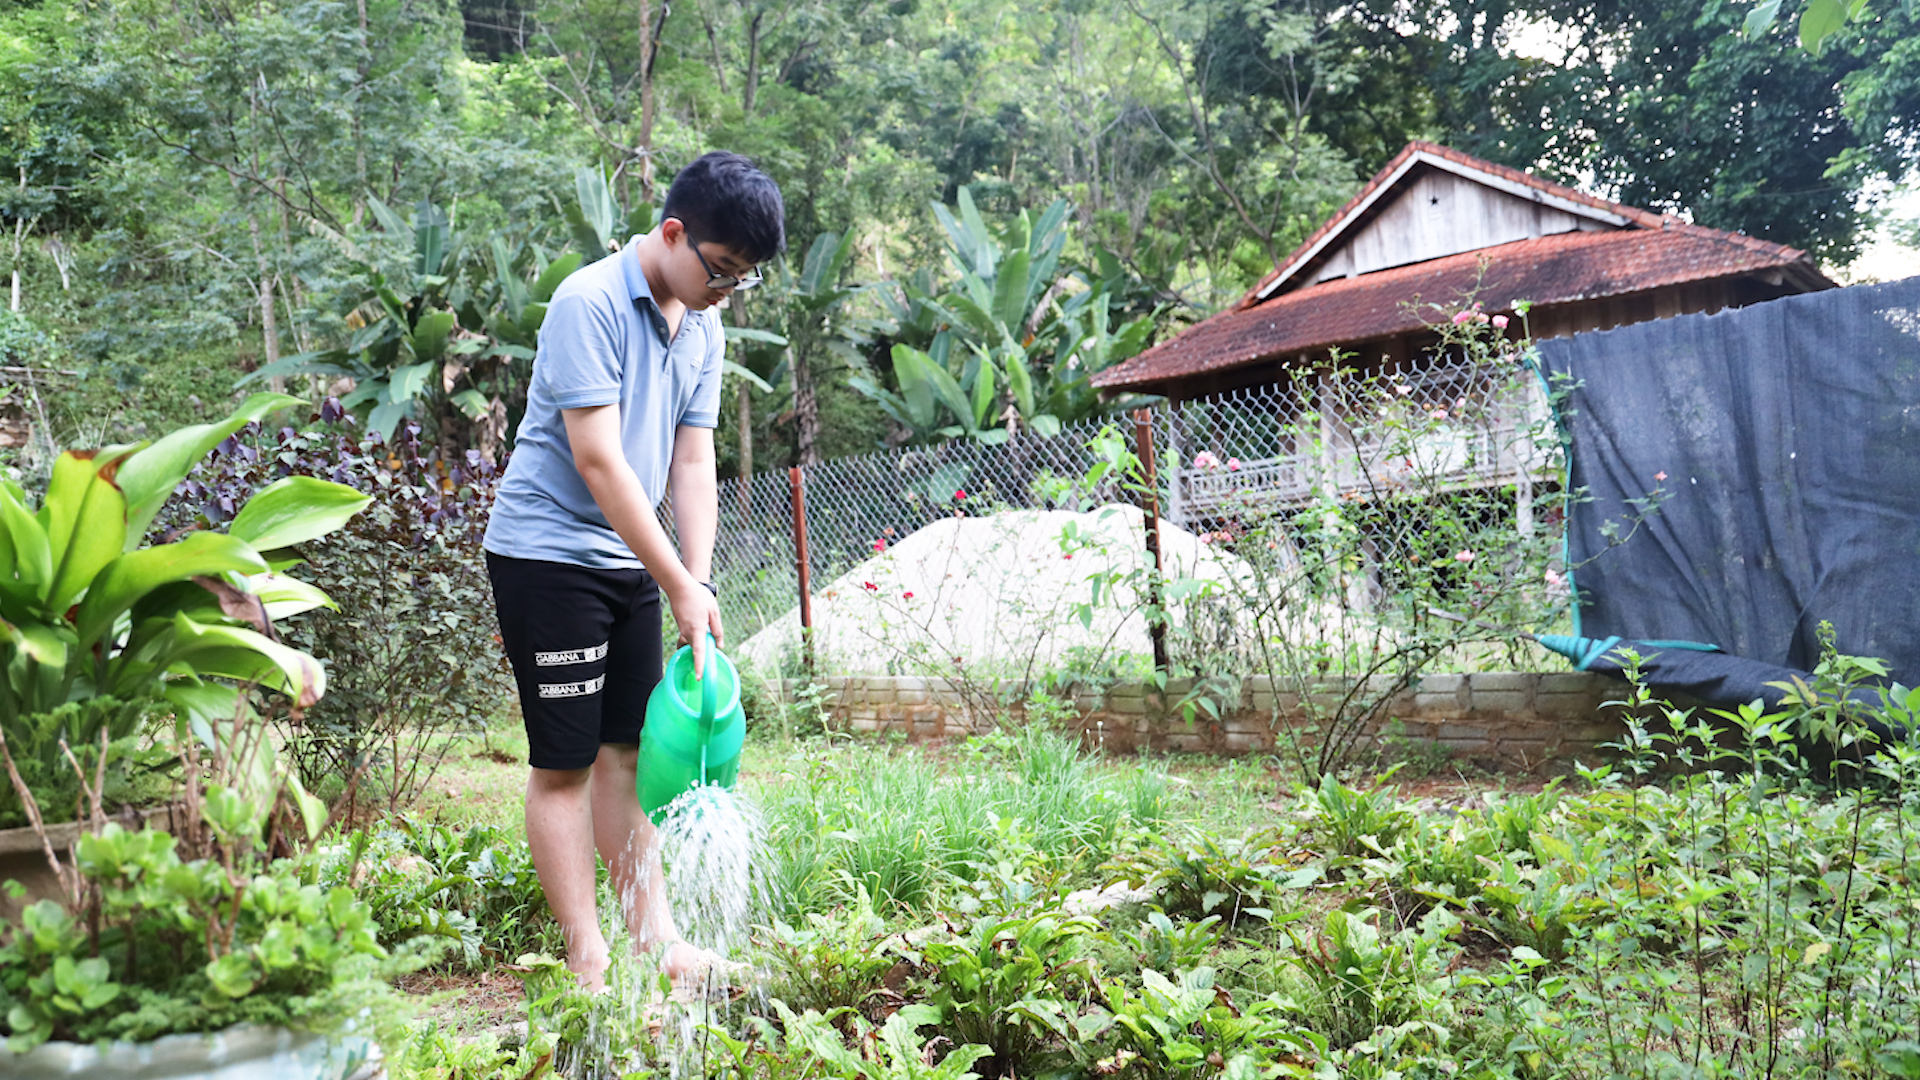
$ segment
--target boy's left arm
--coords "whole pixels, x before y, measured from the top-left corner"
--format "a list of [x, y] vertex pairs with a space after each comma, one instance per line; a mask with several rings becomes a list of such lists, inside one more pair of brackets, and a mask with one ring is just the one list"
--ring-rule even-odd
[[704, 321], [708, 339], [698, 387], [676, 431], [669, 471], [669, 487], [682, 564], [696, 579], [712, 583], [712, 554], [717, 532], [717, 483], [714, 427], [718, 424], [726, 340], [717, 314]]
[[703, 582], [712, 582], [712, 553], [717, 531], [717, 481], [713, 428], [683, 425], [676, 429], [669, 477], [675, 532], [678, 538], [682, 563], [693, 576]]

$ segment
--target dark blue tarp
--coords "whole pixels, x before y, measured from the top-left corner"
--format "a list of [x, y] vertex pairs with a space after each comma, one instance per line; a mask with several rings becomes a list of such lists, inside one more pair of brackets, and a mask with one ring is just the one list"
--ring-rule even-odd
[[[1544, 371], [1575, 382], [1562, 411], [1571, 446], [1570, 484], [1589, 497], [1570, 506], [1568, 551], [1581, 601], [1578, 633], [1592, 637], [1680, 639], [1714, 644], [1736, 656], [1806, 670], [1819, 660], [1818, 624], [1832, 622], [1840, 651], [1885, 659], [1900, 683], [1920, 684], [1920, 277], [1796, 296], [1719, 314], [1685, 316], [1539, 343]], [[1634, 506], [1658, 487], [1669, 497], [1624, 545], [1606, 551], [1605, 522], [1628, 526]]]

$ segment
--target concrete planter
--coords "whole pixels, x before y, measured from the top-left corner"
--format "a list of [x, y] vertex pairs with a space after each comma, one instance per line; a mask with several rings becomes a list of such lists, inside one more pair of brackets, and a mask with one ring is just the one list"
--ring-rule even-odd
[[[30, 826], [0, 830], [0, 882], [17, 881], [27, 888], [25, 896], [17, 901], [0, 891], [0, 922], [17, 923], [22, 909], [42, 899], [60, 899], [59, 881], [47, 862], [40, 838]], [[69, 849], [88, 828], [85, 822], [67, 822], [48, 826], [49, 839], [56, 853], [65, 861], [69, 857]], [[130, 811], [109, 818], [129, 829], [167, 825], [170, 808], [162, 806], [139, 812]]]
[[244, 1024], [213, 1033], [168, 1036], [146, 1043], [83, 1044], [48, 1042], [23, 1055], [14, 1055], [0, 1042], [0, 1075], [15, 1080], [50, 1080], [83, 1076], [90, 1080], [367, 1080], [381, 1071], [379, 1048], [364, 1036], [324, 1035], [278, 1027]]

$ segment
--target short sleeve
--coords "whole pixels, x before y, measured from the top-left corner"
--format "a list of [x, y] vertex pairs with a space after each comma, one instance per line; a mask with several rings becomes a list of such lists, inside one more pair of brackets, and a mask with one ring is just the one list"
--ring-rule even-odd
[[540, 377], [544, 381], [557, 409], [586, 408], [620, 403], [623, 368], [614, 318], [598, 294], [590, 292], [567, 292], [556, 296], [548, 309], [538, 335]]
[[716, 314], [703, 319], [707, 348], [697, 385], [686, 409], [679, 421], [680, 426], [711, 428], [717, 427], [725, 351], [724, 327]]

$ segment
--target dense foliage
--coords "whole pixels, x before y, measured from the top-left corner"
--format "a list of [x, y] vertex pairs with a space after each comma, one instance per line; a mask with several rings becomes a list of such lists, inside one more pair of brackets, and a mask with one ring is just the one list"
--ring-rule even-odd
[[[759, 792], [769, 817], [768, 873], [793, 885], [748, 952], [768, 996], [685, 1006], [687, 1022], [709, 1042], [676, 1045], [672, 1011], [663, 1037], [648, 1036], [630, 997], [566, 994], [550, 961], [523, 957], [532, 1029], [523, 1045], [454, 1041], [451, 1030], [426, 1024], [393, 1057], [396, 1076], [520, 1076], [547, 1059], [566, 1076], [649, 1069], [713, 1077], [1123, 1076], [1132, 1078], [1909, 1076], [1920, 1052], [1912, 820], [1920, 756], [1906, 743], [1858, 754], [1873, 722], [1911, 723], [1913, 702], [1904, 689], [1848, 697], [1875, 664], [1833, 656], [1777, 713], [1751, 707], [1716, 716], [1669, 706], [1633, 689], [1614, 760], [1521, 792], [1427, 784], [1418, 801], [1385, 783], [1327, 778], [1298, 785], [1256, 766], [1210, 765], [1171, 777], [1157, 768], [1103, 763], [1042, 727], [987, 738], [958, 753], [806, 743]], [[515, 890], [505, 883], [460, 903], [509, 907]], [[444, 861], [413, 871], [422, 898]], [[406, 891], [384, 870], [377, 891]]]
[[487, 524], [496, 469], [482, 454], [470, 450], [461, 464], [448, 467], [423, 455], [417, 424], [408, 423], [392, 441], [355, 431], [336, 402], [328, 401], [309, 428], [243, 432], [224, 442], [189, 476], [168, 511], [170, 526], [219, 526], [252, 492], [294, 475], [321, 478], [365, 493], [367, 508], [337, 533], [301, 549], [304, 576], [332, 596], [338, 608], [316, 612], [285, 630], [287, 640], [325, 660], [330, 676], [328, 694], [299, 717], [287, 746], [308, 785], [332, 793], [332, 784], [352, 776], [365, 794], [395, 809], [430, 781], [439, 763], [434, 741], [449, 734], [474, 732], [498, 715], [511, 686], [495, 635], [481, 539]]
[[[527, 312], [546, 269], [581, 236], [610, 239], [647, 222], [671, 171], [704, 147], [736, 148], [762, 160], [788, 194], [791, 271], [729, 316], [752, 340], [744, 360], [772, 395], [738, 381], [741, 438], [723, 440], [723, 468], [840, 453], [947, 428], [993, 427], [1010, 407], [1023, 427], [1086, 405], [1052, 393], [1074, 340], [1121, 331], [1157, 311], [1156, 331], [1216, 308], [1258, 277], [1410, 137], [1426, 137], [1843, 261], [1857, 246], [1885, 184], [1906, 179], [1920, 105], [1911, 4], [1870, 4], [1797, 48], [1794, 6], [1712, 3], [1705, 7], [1594, 2], [1258, 4], [1212, 0], [1088, 0], [1038, 7], [975, 0], [639, 5], [569, 0], [497, 8], [416, 0], [253, 6], [36, 0], [0, 13], [0, 239], [31, 333], [7, 333], [7, 348], [74, 372], [55, 401], [55, 425], [132, 429], [197, 419], [241, 374], [295, 354], [348, 352], [334, 364], [389, 431], [407, 398], [433, 440], [444, 422], [469, 446], [497, 396], [509, 412]], [[963, 188], [987, 218], [1043, 217], [1062, 198], [1069, 225], [1053, 276], [1032, 265], [1014, 308], [982, 302], [982, 318], [951, 303], [1007, 266], [941, 252], [958, 234], [929, 207], [963, 208]], [[954, 353], [955, 402], [897, 344], [930, 354], [940, 326], [980, 346]], [[999, 373], [992, 395], [966, 396], [983, 362]], [[414, 234], [425, 225], [445, 234], [429, 266]], [[824, 256], [832, 281], [806, 275], [821, 237]], [[1105, 291], [1110, 319], [1074, 308]], [[1817, 0], [1804, 17], [1824, 19], [1838, 4]], [[1050, 339], [1046, 318], [1079, 324]]]

